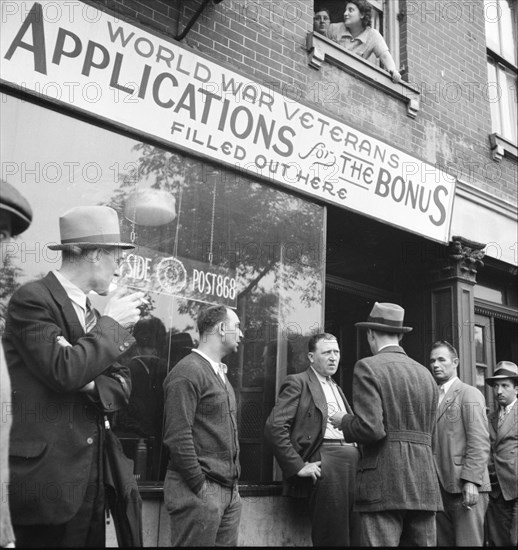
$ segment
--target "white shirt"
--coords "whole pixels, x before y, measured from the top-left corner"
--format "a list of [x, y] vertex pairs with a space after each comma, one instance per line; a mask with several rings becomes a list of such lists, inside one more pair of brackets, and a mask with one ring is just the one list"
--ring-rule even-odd
[[72, 303], [75, 312], [81, 324], [84, 331], [86, 332], [86, 301], [87, 295], [78, 287], [66, 278], [58, 271], [54, 269], [53, 273], [61, 284]]
[[442, 387], [444, 393], [443, 394], [441, 398], [441, 392], [439, 395], [439, 403], [440, 403], [452, 385], [458, 378], [456, 375], [451, 378], [445, 383], [440, 386], [439, 387], [440, 392]]
[[515, 398], [510, 404], [504, 407], [500, 406], [499, 409], [499, 419], [501, 419], [511, 412], [511, 410], [517, 401], [518, 398]]
[[341, 430], [333, 427], [329, 419], [329, 417], [339, 410], [346, 411], [345, 405], [337, 389], [332, 387], [334, 385], [334, 381], [329, 381], [315, 370], [311, 367], [321, 384], [326, 399], [328, 411], [328, 417], [325, 430], [324, 439], [343, 439], [343, 434]]

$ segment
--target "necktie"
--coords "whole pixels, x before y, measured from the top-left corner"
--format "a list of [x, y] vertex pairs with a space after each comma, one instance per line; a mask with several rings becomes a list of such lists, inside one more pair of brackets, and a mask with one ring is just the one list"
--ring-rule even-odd
[[503, 407], [505, 408], [501, 408], [499, 415], [497, 428], [498, 428], [499, 430], [502, 425], [504, 423], [507, 412], [507, 407]]
[[338, 410], [343, 410], [341, 405], [341, 401], [340, 396], [336, 393], [338, 393], [334, 386], [336, 385], [330, 376], [327, 376], [326, 379], [327, 382], [331, 388]]
[[86, 301], [85, 322], [85, 332], [88, 333], [92, 330], [96, 323], [97, 319], [95, 312], [88, 297], [86, 297]]

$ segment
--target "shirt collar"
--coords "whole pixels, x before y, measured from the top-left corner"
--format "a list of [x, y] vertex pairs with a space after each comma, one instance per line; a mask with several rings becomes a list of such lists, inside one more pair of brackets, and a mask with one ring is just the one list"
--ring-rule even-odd
[[444, 389], [444, 393], [446, 394], [449, 390], [452, 385], [458, 378], [457, 376], [454, 376], [451, 378], [445, 383], [441, 385]]
[[370, 27], [365, 28], [360, 34], [355, 37], [353, 37], [349, 30], [345, 26], [345, 31], [343, 35], [344, 36], [348, 37], [351, 41], [356, 40], [361, 41], [359, 42], [365, 43], [367, 39], [367, 31]]
[[505, 411], [505, 414], [508, 414], [513, 407], [517, 401], [518, 398], [515, 398], [510, 404], [504, 407], [500, 407], [501, 412], [502, 411]]
[[69, 298], [84, 310], [86, 311], [86, 301], [87, 295], [77, 286], [65, 277], [58, 271], [54, 269], [53, 273], [63, 287]]
[[219, 375], [219, 369], [220, 363], [214, 361], [203, 352], [198, 349], [193, 349], [192, 351], [198, 354], [209, 362], [213, 369], [215, 373]]
[[310, 367], [317, 377], [319, 381], [323, 384], [327, 383], [328, 382], [327, 378], [319, 373], [311, 366]]

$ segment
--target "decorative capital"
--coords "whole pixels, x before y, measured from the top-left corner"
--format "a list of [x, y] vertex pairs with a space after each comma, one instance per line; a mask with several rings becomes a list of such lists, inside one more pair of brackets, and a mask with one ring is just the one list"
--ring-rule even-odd
[[475, 284], [478, 269], [484, 266], [483, 260], [485, 253], [483, 249], [485, 245], [456, 236], [450, 242], [442, 257], [432, 270], [432, 280], [437, 281], [452, 279], [459, 279], [469, 283]]
[[483, 249], [485, 245], [481, 243], [477, 243], [460, 237], [453, 237], [448, 247], [448, 251], [449, 265], [446, 267], [454, 271], [454, 276], [465, 279], [470, 282], [476, 283], [476, 277], [478, 269], [484, 266], [483, 260], [485, 253]]

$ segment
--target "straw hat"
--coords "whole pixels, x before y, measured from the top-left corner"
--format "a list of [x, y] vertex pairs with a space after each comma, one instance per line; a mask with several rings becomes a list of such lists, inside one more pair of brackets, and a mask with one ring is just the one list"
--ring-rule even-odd
[[79, 206], [71, 209], [61, 216], [59, 221], [61, 240], [61, 244], [55, 245], [49, 245], [50, 250], [63, 250], [72, 247], [87, 248], [118, 247], [126, 249], [136, 248], [133, 244], [121, 242], [119, 222], [117, 213], [113, 208], [105, 206]]

